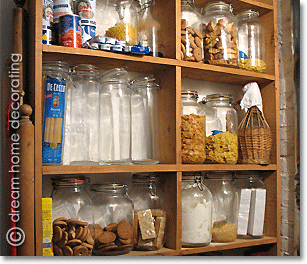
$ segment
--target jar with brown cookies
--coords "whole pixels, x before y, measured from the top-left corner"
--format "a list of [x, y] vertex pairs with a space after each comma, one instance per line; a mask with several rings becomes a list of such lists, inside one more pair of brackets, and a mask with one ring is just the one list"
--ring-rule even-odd
[[216, 65], [238, 67], [237, 35], [237, 19], [233, 14], [231, 5], [221, 1], [215, 1], [209, 3], [204, 7], [203, 12], [203, 30], [202, 32], [204, 36], [204, 62], [209, 64]]
[[134, 204], [134, 248], [137, 250], [159, 250], [164, 245], [166, 238], [166, 207], [164, 193], [159, 183], [159, 177], [149, 173], [141, 173], [139, 174], [134, 174], [132, 180], [133, 186], [130, 193], [130, 197]]
[[200, 12], [198, 8], [194, 4], [194, 0], [181, 0], [181, 60], [201, 62], [203, 59], [203, 34], [201, 33], [202, 17]]
[[133, 248], [133, 215], [134, 207], [132, 202], [127, 193], [127, 184], [107, 183], [102, 184], [95, 184], [91, 185], [92, 198], [95, 224], [90, 227], [95, 235], [94, 238], [94, 244], [93, 255], [121, 255], [130, 252]]
[[94, 244], [94, 240], [93, 238], [94, 234], [92, 230], [90, 230], [90, 226], [94, 224], [93, 209], [89, 191], [89, 179], [83, 176], [74, 176], [72, 177], [68, 176], [66, 177], [52, 178], [53, 186], [52, 199], [53, 235], [53, 251], [55, 256], [91, 256]]

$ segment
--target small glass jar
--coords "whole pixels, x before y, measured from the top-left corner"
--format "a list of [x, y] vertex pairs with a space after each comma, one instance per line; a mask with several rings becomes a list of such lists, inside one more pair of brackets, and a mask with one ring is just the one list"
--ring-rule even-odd
[[100, 69], [93, 65], [81, 64], [76, 66], [75, 66], [72, 75], [74, 86], [71, 91], [70, 99], [67, 103], [70, 108], [70, 114], [68, 126], [66, 128], [69, 132], [70, 158], [70, 165], [98, 165], [98, 146], [99, 110], [99, 92], [100, 86], [99, 82], [100, 78]]
[[95, 243], [93, 251], [93, 255], [118, 255], [125, 254], [131, 251], [133, 247], [133, 213], [134, 207], [132, 202], [127, 193], [127, 184], [106, 183], [104, 184], [95, 184], [91, 185], [92, 197], [95, 222], [95, 226], [93, 226], [95, 237], [94, 236]]
[[206, 125], [206, 162], [213, 163], [219, 163], [236, 164], [238, 159], [238, 136], [237, 138], [238, 120], [237, 113], [232, 104], [233, 100], [231, 94], [212, 94], [204, 97], [202, 101], [205, 107]]
[[53, 238], [53, 251], [55, 256], [91, 256], [94, 243], [94, 232], [90, 230], [90, 226], [94, 224], [93, 210], [91, 198], [89, 192], [89, 179], [83, 176], [68, 176], [66, 177], [52, 178], [53, 189], [52, 196]]
[[237, 35], [237, 19], [233, 14], [231, 5], [221, 1], [215, 1], [209, 3], [204, 7], [203, 24], [204, 46], [204, 61], [209, 64], [227, 66], [238, 67]]
[[206, 160], [205, 145], [205, 117], [203, 111], [203, 107], [197, 103], [198, 92], [194, 91], [186, 90], [181, 92], [181, 155], [182, 163], [202, 163]]
[[237, 14], [238, 26], [238, 39], [239, 61], [239, 67], [247, 70], [265, 73], [266, 72], [265, 53], [265, 42], [264, 29], [262, 25], [259, 20], [259, 12], [252, 10], [242, 10]]
[[133, 186], [129, 195], [134, 205], [134, 248], [138, 250], [159, 250], [164, 244], [166, 240], [166, 203], [163, 191], [159, 183], [159, 177], [152, 174], [144, 173], [139, 174], [134, 174], [132, 180]]
[[181, 0], [181, 59], [187, 61], [194, 61], [199, 62], [203, 60], [203, 36], [201, 28], [202, 22], [202, 18], [201, 14], [194, 4], [194, 0]]
[[203, 184], [201, 180], [201, 176], [196, 173], [184, 173], [182, 177], [182, 247], [197, 247], [206, 246], [211, 243], [212, 233], [212, 197], [211, 193], [207, 187]]
[[153, 81], [156, 80], [152, 77], [144, 77], [137, 79], [130, 82], [130, 86], [132, 91], [131, 96], [131, 119], [132, 139], [131, 143], [132, 153], [132, 164], [155, 164], [159, 163], [160, 159], [159, 136], [159, 131], [158, 90], [161, 87]]
[[227, 172], [211, 172], [206, 174], [207, 178], [204, 180], [204, 184], [207, 186], [211, 193], [213, 198], [213, 212], [212, 221], [213, 225], [212, 236], [212, 242], [230, 242], [234, 241], [237, 237], [237, 221], [239, 201], [239, 189], [234, 181], [231, 173]]

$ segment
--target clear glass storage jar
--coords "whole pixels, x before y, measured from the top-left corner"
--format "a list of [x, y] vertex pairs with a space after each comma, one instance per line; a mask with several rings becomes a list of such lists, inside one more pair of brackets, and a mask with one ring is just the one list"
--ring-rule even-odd
[[239, 61], [239, 67], [247, 70], [265, 73], [266, 72], [265, 53], [265, 42], [264, 29], [262, 25], [259, 20], [259, 12], [254, 10], [242, 10], [237, 13], [238, 27], [238, 39]]
[[102, 165], [120, 165], [118, 164], [126, 165], [131, 162], [131, 97], [130, 99], [131, 92], [128, 83], [127, 71], [121, 68], [115, 68], [104, 73], [101, 79], [99, 129], [99, 164]]
[[215, 2], [210, 2], [204, 7], [203, 14], [203, 24], [204, 46], [204, 61], [209, 64], [227, 66], [238, 67], [237, 35], [237, 19], [233, 14], [231, 5], [221, 1], [213, 1]]
[[185, 90], [181, 92], [181, 155], [182, 163], [202, 163], [206, 160], [205, 145], [205, 117], [203, 111], [203, 107], [197, 103], [198, 94], [199, 93], [195, 91]]
[[212, 235], [212, 242], [230, 242], [234, 241], [237, 237], [237, 221], [239, 201], [239, 188], [233, 180], [232, 173], [226, 172], [211, 172], [206, 174], [207, 177], [204, 179], [204, 183], [208, 188], [212, 194], [213, 202], [213, 209], [212, 222], [213, 226]]
[[166, 207], [164, 193], [159, 183], [159, 177], [148, 173], [141, 173], [139, 174], [134, 174], [132, 181], [132, 188], [129, 195], [133, 202], [134, 206], [134, 248], [138, 250], [159, 250], [164, 245], [166, 238]]
[[237, 138], [238, 120], [237, 113], [232, 104], [233, 100], [231, 94], [213, 94], [205, 96], [202, 100], [205, 108], [206, 124], [206, 162], [213, 163], [221, 163], [236, 164], [238, 159], [238, 136]]
[[132, 202], [127, 193], [127, 184], [108, 183], [103, 184], [95, 184], [91, 185], [91, 189], [95, 222], [93, 228], [95, 235], [94, 239], [95, 243], [93, 251], [93, 255], [118, 255], [125, 254], [131, 251], [133, 247], [133, 213], [134, 207]]
[[203, 52], [203, 36], [201, 28], [202, 22], [202, 18], [201, 14], [194, 4], [194, 0], [181, 0], [181, 58], [182, 60], [199, 62], [203, 60], [204, 53]]
[[52, 178], [53, 189], [52, 196], [53, 238], [53, 251], [55, 256], [91, 256], [94, 243], [93, 237], [95, 236], [94, 232], [90, 230], [90, 226], [94, 224], [94, 220], [92, 203], [89, 191], [89, 179], [83, 176], [68, 176], [64, 177]]
[[197, 247], [206, 246], [211, 243], [212, 233], [212, 196], [210, 191], [204, 184], [201, 179], [201, 175], [197, 173], [183, 173], [182, 180], [182, 246], [187, 247]]
[[155, 164], [159, 163], [160, 159], [159, 136], [159, 131], [158, 90], [161, 87], [153, 81], [155, 81], [154, 77], [141, 77], [143, 78], [136, 79], [130, 82], [131, 91], [131, 125], [132, 139], [131, 143], [132, 151], [132, 163], [137, 164]]
[[70, 156], [70, 165], [98, 165], [98, 143], [99, 113], [99, 109], [100, 69], [93, 65], [81, 64], [74, 67], [72, 75], [74, 86], [69, 95], [68, 106], [70, 113], [67, 113], [69, 122], [66, 128], [69, 132], [67, 140], [69, 140]]

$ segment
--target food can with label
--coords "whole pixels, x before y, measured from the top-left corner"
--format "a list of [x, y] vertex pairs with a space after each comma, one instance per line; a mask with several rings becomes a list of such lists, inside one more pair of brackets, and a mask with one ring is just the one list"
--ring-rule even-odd
[[84, 27], [82, 24], [81, 28], [82, 26], [82, 42], [83, 44], [87, 41], [94, 37], [95, 37], [96, 27], [92, 26], [85, 25]]
[[64, 15], [59, 18], [59, 45], [64, 46], [79, 48], [83, 47], [82, 46], [82, 29], [80, 24], [80, 20], [81, 20], [80, 16], [76, 15], [72, 14], [74, 15]]
[[42, 43], [44, 44], [51, 45], [52, 43], [52, 32], [53, 14], [53, 0], [43, 0], [43, 11], [42, 30], [43, 35], [42, 38]]
[[59, 17], [65, 15], [69, 14], [73, 14], [74, 12], [74, 0], [54, 0], [53, 10], [54, 22], [58, 22], [59, 21]]
[[96, 26], [96, 0], [77, 0], [76, 3], [76, 8], [75, 12], [81, 17], [81, 24], [82, 26], [86, 25], [91, 26]]

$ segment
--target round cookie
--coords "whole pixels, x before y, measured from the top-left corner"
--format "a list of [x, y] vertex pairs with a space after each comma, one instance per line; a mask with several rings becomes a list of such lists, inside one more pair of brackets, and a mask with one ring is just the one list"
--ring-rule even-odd
[[103, 231], [97, 238], [97, 241], [101, 244], [114, 242], [116, 238], [116, 235], [112, 232], [107, 231]]
[[91, 233], [90, 235], [90, 231], [89, 231], [86, 238], [83, 240], [89, 244], [93, 245], [94, 243], [94, 238], [93, 240]]
[[79, 223], [79, 220], [75, 218], [71, 218], [66, 221], [68, 225], [76, 225], [77, 223], [78, 221]]
[[83, 232], [79, 237], [78, 239], [83, 241], [87, 236], [89, 231], [88, 227], [83, 227]]
[[53, 243], [57, 244], [55, 243], [57, 243], [61, 240], [62, 236], [62, 229], [58, 226], [53, 226], [53, 239], [52, 237]]
[[185, 19], [181, 19], [181, 29], [185, 29], [187, 26], [187, 21]]
[[192, 38], [189, 38], [190, 47], [194, 48], [193, 49], [197, 48], [197, 45], [195, 44], [194, 37], [190, 37]]
[[75, 234], [75, 238], [78, 239], [82, 236], [83, 232], [83, 229], [85, 229], [81, 226], [79, 226], [76, 230]]
[[202, 34], [198, 29], [194, 28], [193, 29], [193, 30], [195, 34], [193, 34], [202, 39], [203, 39], [203, 35]]
[[118, 236], [123, 239], [128, 239], [132, 237], [133, 229], [131, 225], [127, 222], [127, 221], [123, 220], [118, 223], [117, 232]]
[[82, 241], [77, 239], [72, 239], [74, 240], [69, 240], [66, 245], [72, 248], [75, 248], [73, 247], [78, 246], [82, 244]]
[[87, 247], [80, 245], [81, 246], [76, 246], [73, 250], [73, 255], [76, 256], [88, 256], [88, 251]]
[[65, 230], [63, 233], [62, 231], [62, 238], [60, 240], [57, 245], [61, 248], [65, 246], [68, 241], [68, 234]]
[[65, 221], [66, 223], [67, 219], [68, 218], [62, 217], [60, 217], [56, 219], [55, 218], [54, 222], [57, 221]]
[[189, 26], [188, 25], [187, 30], [191, 35], [194, 35], [195, 33], [193, 29]]
[[67, 226], [67, 223], [64, 221], [56, 220], [58, 221], [54, 221], [53, 224], [54, 226], [58, 226], [62, 228]]
[[197, 48], [199, 47], [195, 48], [193, 51], [193, 54], [195, 58], [196, 61], [201, 61], [202, 59], [202, 52], [201, 48]]
[[116, 232], [118, 224], [116, 223], [111, 223], [105, 227], [104, 228], [105, 231], [114, 232]]
[[72, 248], [66, 245], [62, 248], [63, 254], [65, 256], [73, 256], [73, 252]]
[[202, 42], [201, 38], [200, 38], [196, 36], [194, 39], [195, 44], [200, 48], [202, 48]]
[[56, 245], [53, 245], [53, 251], [56, 256], [63, 256], [63, 252], [61, 248]]
[[86, 247], [89, 249], [87, 250], [92, 250], [93, 249], [93, 245], [83, 242], [81, 245]]
[[123, 243], [124, 244], [131, 244], [132, 243], [132, 239], [131, 238], [125, 239], [127, 240], [119, 238], [119, 241]]

